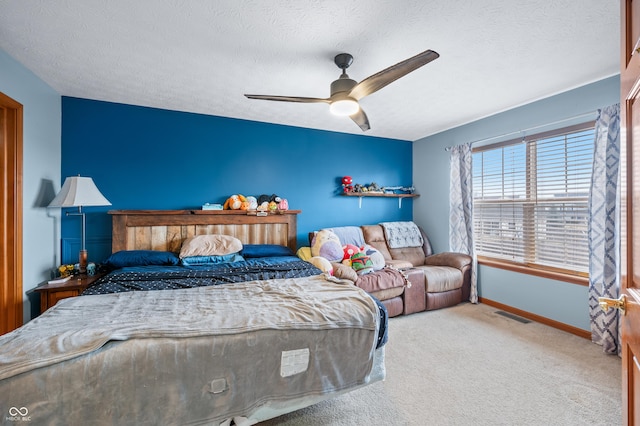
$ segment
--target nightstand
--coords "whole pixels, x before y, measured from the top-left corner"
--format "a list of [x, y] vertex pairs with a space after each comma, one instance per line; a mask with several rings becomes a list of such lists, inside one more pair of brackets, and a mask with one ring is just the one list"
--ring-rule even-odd
[[42, 313], [46, 310], [54, 305], [61, 299], [77, 296], [91, 284], [106, 274], [102, 273], [99, 273], [92, 276], [81, 274], [73, 277], [66, 282], [60, 283], [49, 284], [48, 280], [41, 283], [34, 289], [36, 292], [40, 293], [41, 303], [40, 313]]

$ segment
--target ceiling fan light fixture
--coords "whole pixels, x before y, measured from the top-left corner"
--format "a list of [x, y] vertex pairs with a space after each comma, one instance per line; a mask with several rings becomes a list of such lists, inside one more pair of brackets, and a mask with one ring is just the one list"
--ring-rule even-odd
[[342, 116], [347, 116], [352, 115], [358, 112], [359, 108], [358, 102], [353, 99], [346, 98], [348, 99], [344, 99], [333, 101], [330, 105], [330, 112], [335, 115]]

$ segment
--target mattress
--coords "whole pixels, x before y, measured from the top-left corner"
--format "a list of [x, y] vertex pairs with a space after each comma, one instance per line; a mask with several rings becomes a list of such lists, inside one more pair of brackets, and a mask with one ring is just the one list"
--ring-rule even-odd
[[386, 317], [379, 303], [355, 286], [329, 280], [321, 274], [306, 277], [262, 279], [223, 285], [198, 286], [173, 290], [133, 291], [84, 296], [63, 300], [36, 319], [0, 338], [0, 401], [2, 413], [15, 412], [18, 417], [26, 412], [32, 424], [204, 424], [255, 423], [368, 384], [384, 378], [384, 324]]

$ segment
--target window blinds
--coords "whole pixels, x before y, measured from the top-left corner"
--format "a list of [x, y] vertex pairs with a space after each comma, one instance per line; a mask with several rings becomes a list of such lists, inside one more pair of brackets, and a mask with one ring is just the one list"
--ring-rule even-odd
[[537, 267], [558, 269], [582, 275], [588, 274], [588, 206], [592, 164], [594, 135], [593, 124], [585, 125], [532, 137], [527, 140], [510, 142], [477, 149], [473, 155], [474, 225], [476, 251], [479, 255], [511, 261]]

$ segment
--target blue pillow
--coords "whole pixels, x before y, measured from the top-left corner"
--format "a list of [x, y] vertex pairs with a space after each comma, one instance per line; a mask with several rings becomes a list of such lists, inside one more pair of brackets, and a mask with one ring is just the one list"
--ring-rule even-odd
[[182, 265], [186, 266], [195, 265], [213, 264], [224, 263], [230, 263], [235, 262], [244, 261], [244, 258], [237, 253], [232, 253], [225, 255], [198, 256], [190, 256], [182, 258], [181, 261]]
[[241, 255], [245, 258], [273, 257], [284, 256], [294, 256], [294, 253], [289, 247], [280, 245], [272, 244], [245, 244], [240, 252]]
[[161, 265], [178, 265], [180, 261], [179, 257], [175, 253], [166, 251], [142, 250], [123, 250], [111, 254], [104, 263], [106, 267], [115, 268], [120, 268], [134, 266]]

